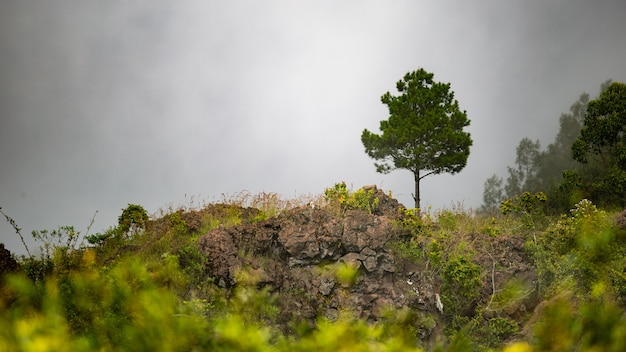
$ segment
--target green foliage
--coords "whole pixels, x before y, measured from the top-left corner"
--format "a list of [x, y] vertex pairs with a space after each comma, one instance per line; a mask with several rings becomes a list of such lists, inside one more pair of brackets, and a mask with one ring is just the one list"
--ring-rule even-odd
[[191, 281], [192, 286], [198, 286], [207, 278], [207, 262], [208, 258], [200, 251], [197, 241], [197, 238], [193, 238], [179, 249], [176, 252], [179, 262], [180, 267]]
[[495, 318], [489, 318], [487, 325], [488, 329], [487, 332], [489, 335], [489, 339], [493, 341], [497, 341], [499, 343], [511, 337], [518, 331], [518, 327], [516, 322], [507, 318], [497, 317]]
[[569, 281], [574, 283], [581, 292], [588, 292], [594, 284], [600, 282], [604, 284], [611, 282], [619, 287], [624, 285], [626, 281], [624, 274], [610, 269], [622, 265], [624, 249], [624, 235], [623, 230], [618, 230], [613, 223], [613, 219], [605, 212], [597, 209], [590, 201], [584, 199], [573, 208], [570, 216], [562, 216], [560, 220], [548, 227], [542, 235], [537, 237], [537, 246], [530, 246], [534, 255], [541, 286], [549, 292], [555, 291], [560, 283]]
[[586, 186], [593, 192], [595, 201], [624, 206], [626, 202], [624, 196], [626, 189], [626, 84], [614, 82], [603, 91], [597, 99], [590, 102], [584, 120], [584, 124], [579, 137], [572, 146], [572, 155], [575, 160], [585, 164], [589, 162], [591, 155], [599, 156], [606, 168], [605, 172], [585, 181]]
[[435, 239], [432, 239], [426, 249], [426, 258], [431, 266], [436, 268], [436, 267], [440, 266], [444, 258], [443, 253], [443, 249], [439, 242]]
[[344, 181], [340, 183], [336, 183], [332, 188], [327, 188], [324, 193], [327, 201], [333, 206], [338, 207], [339, 211], [342, 212], [349, 209], [355, 209], [367, 211], [368, 213], [372, 214], [374, 210], [378, 207], [379, 199], [375, 197], [373, 189], [360, 189], [354, 192], [348, 190]]
[[560, 199], [560, 204], [566, 204], [569, 209], [577, 203], [583, 199], [589, 198], [589, 193], [583, 190], [583, 179], [577, 172], [570, 170], [563, 172], [561, 181], [555, 193]]
[[576, 304], [570, 296], [564, 295], [559, 296], [548, 305], [534, 329], [533, 334], [534, 347], [539, 351], [622, 351], [626, 349], [626, 317], [623, 313], [623, 308], [618, 306], [614, 300], [605, 291], [596, 296]]
[[276, 305], [277, 296], [271, 293], [269, 287], [265, 287], [259, 290], [257, 288], [260, 278], [257, 271], [246, 269], [242, 269], [236, 275], [236, 280], [238, 283], [234, 295], [229, 303], [229, 310], [230, 312], [241, 316], [246, 324], [259, 327], [269, 325], [274, 322], [279, 310]]
[[349, 287], [353, 286], [356, 281], [358, 277], [358, 270], [352, 265], [348, 263], [339, 263], [334, 271], [334, 275], [340, 284], [344, 287]]
[[499, 313], [500, 313], [518, 305], [531, 294], [534, 289], [535, 288], [530, 286], [528, 282], [525, 282], [516, 278], [512, 278], [504, 284], [504, 286], [493, 293], [488, 305], [484, 310]]
[[466, 254], [457, 254], [450, 257], [443, 266], [442, 276], [443, 282], [443, 292], [444, 306], [450, 312], [454, 314], [458, 314], [460, 310], [478, 297], [480, 293], [479, 290], [482, 284], [482, 270], [477, 264], [473, 263], [470, 256]]
[[182, 236], [188, 233], [187, 223], [182, 218], [182, 209], [169, 215], [169, 227], [173, 234], [177, 236]]
[[587, 161], [587, 153], [602, 154], [615, 159], [609, 161], [615, 163], [619, 167], [626, 166], [626, 159], [622, 159], [622, 155], [626, 147], [625, 143], [624, 128], [626, 124], [626, 84], [615, 82], [601, 93], [598, 99], [594, 100], [589, 103], [580, 137], [576, 141], [572, 147], [573, 156], [575, 160], [583, 163]]
[[[613, 216], [586, 200], [579, 202], [568, 214], [556, 220], [526, 244], [539, 276], [538, 289], [547, 300], [535, 310], [536, 325], [524, 325], [524, 318], [510, 318], [537, 288], [529, 281], [514, 278], [505, 282], [497, 278], [508, 271], [494, 256], [494, 244], [509, 244], [507, 236], [516, 236], [524, 225], [523, 214], [532, 214], [542, 205], [542, 195], [529, 193], [507, 203], [509, 211], [523, 216], [484, 216], [457, 208], [440, 210], [433, 215], [405, 209], [395, 224], [409, 236], [390, 244], [397, 258], [408, 259], [417, 265], [412, 280], [421, 293], [439, 287], [444, 305], [443, 313], [416, 309], [412, 304], [401, 310], [377, 312], [378, 322], [367, 322], [341, 310], [334, 320], [319, 318], [314, 326], [298, 321], [287, 321], [281, 304], [285, 291], [259, 283], [260, 271], [244, 270], [236, 274], [236, 285], [229, 290], [219, 288], [207, 274], [207, 258], [198, 247], [199, 228], [229, 226], [250, 219], [258, 214], [245, 215], [241, 207], [209, 207], [198, 212], [176, 211], [148, 223], [144, 230], [132, 236], [121, 236], [118, 226], [107, 230], [96, 247], [86, 248], [77, 243], [78, 232], [71, 227], [61, 227], [52, 231], [37, 231], [36, 236], [42, 244], [41, 257], [20, 258], [26, 275], [5, 276], [0, 283], [0, 350], [38, 351], [43, 350], [177, 350], [322, 351], [329, 350], [386, 351], [417, 351], [424, 346], [437, 351], [530, 350], [623, 350], [626, 345], [626, 322], [623, 311], [626, 300], [626, 242], [623, 218], [615, 226]], [[342, 300], [360, 284], [359, 271], [348, 263], [324, 265], [320, 270], [335, 283]], [[345, 208], [368, 210], [366, 204], [340, 183], [326, 195], [329, 202], [339, 205], [342, 195]], [[430, 333], [442, 339], [433, 346], [424, 342]], [[289, 294], [307, 297], [306, 289], [294, 288]], [[527, 340], [504, 347], [509, 341]], [[519, 333], [520, 326], [534, 326]], [[443, 327], [446, 337], [438, 335]]]
[[401, 230], [410, 233], [414, 237], [419, 235], [428, 228], [428, 223], [422, 219], [419, 209], [413, 208], [411, 209], [402, 209], [400, 213], [400, 218], [394, 222]]
[[492, 237], [496, 237], [502, 233], [502, 229], [500, 227], [496, 226], [496, 223], [495, 218], [492, 217], [492, 224], [494, 225], [487, 225], [482, 228], [482, 232]]
[[379, 203], [379, 199], [374, 196], [374, 190], [370, 189], [370, 190], [359, 189], [352, 194], [348, 200], [347, 207], [352, 208], [365, 210], [370, 214], [377, 208]]
[[446, 329], [446, 334], [450, 337], [451, 341], [449, 351], [477, 351], [492, 350], [495, 348], [501, 348], [504, 344], [504, 342], [510, 340], [518, 331], [518, 327], [516, 322], [508, 318], [498, 317], [486, 319], [479, 315], [472, 318], [465, 316], [457, 315]]
[[102, 245], [110, 239], [117, 237], [121, 237], [119, 234], [119, 227], [110, 227], [102, 233], [96, 233], [92, 235], [87, 235], [85, 238], [89, 244], [100, 246]]
[[256, 351], [260, 352], [265, 351], [273, 351], [270, 340], [272, 336], [270, 329], [267, 327], [251, 327], [244, 321], [243, 316], [237, 314], [217, 320], [214, 327], [215, 340], [211, 347], [211, 351]]
[[25, 272], [32, 281], [44, 281], [47, 276], [53, 273], [60, 274], [66, 274], [75, 269], [79, 262], [82, 250], [77, 242], [81, 232], [76, 231], [73, 226], [61, 226], [54, 230], [39, 230], [32, 231], [32, 236], [39, 245], [40, 252], [38, 256], [22, 257], [22, 266]]
[[421, 346], [420, 335], [427, 335], [435, 329], [438, 323], [436, 314], [431, 312], [419, 312], [407, 307], [399, 310], [389, 309], [383, 312], [380, 322], [380, 325], [383, 330], [382, 336], [385, 338], [392, 338], [397, 341], [401, 341], [409, 346]]
[[453, 231], [458, 229], [460, 222], [464, 220], [465, 216], [464, 213], [451, 210], [441, 210], [437, 215], [437, 222], [442, 230], [449, 231]]
[[348, 190], [345, 181], [340, 183], [336, 183], [332, 188], [326, 188], [324, 192], [327, 201], [333, 203], [341, 205], [346, 204], [350, 195], [350, 191]]
[[[201, 220], [201, 228], [199, 233], [203, 234], [211, 230], [217, 229], [221, 226], [226, 227], [230, 227], [242, 224], [243, 220], [242, 207], [231, 205], [220, 205], [203, 214]], [[254, 221], [260, 220], [265, 218], [265, 213], [262, 212], [264, 218], [255, 218]]]
[[407, 259], [414, 263], [418, 263], [422, 262], [423, 256], [423, 252], [419, 242], [412, 240], [408, 241], [398, 241], [391, 244], [392, 249], [399, 259]]
[[543, 209], [541, 205], [548, 200], [546, 196], [543, 192], [540, 192], [533, 194], [529, 192], [525, 192], [520, 195], [506, 200], [501, 203], [501, 211], [503, 215], [514, 214], [520, 216], [526, 228], [530, 230], [536, 230], [538, 226], [546, 220]]
[[[173, 273], [148, 272], [142, 263], [135, 261], [124, 262], [105, 271], [93, 266], [94, 259], [91, 254], [85, 257], [84, 271], [58, 280], [52, 278], [45, 283], [36, 283], [19, 276], [10, 277], [8, 289], [20, 299], [14, 302], [6, 309], [0, 309], [0, 349], [5, 350], [42, 351], [130, 350], [134, 351], [163, 350], [187, 350], [208, 345], [205, 333], [207, 324], [196, 316], [189, 314], [185, 307], [178, 304], [176, 298], [168, 288], [155, 283], [150, 277], [162, 275], [168, 276]], [[175, 267], [166, 263], [165, 268], [158, 270], [175, 271]]]
[[462, 170], [466, 165], [472, 140], [469, 133], [462, 130], [470, 124], [465, 111], [461, 111], [449, 84], [434, 82], [432, 73], [421, 69], [408, 73], [395, 85], [401, 95], [393, 96], [388, 92], [381, 97], [382, 103], [388, 106], [390, 118], [380, 122], [380, 136], [365, 129], [362, 133], [361, 140], [369, 157], [378, 160], [375, 164], [378, 172], [387, 173], [395, 169], [406, 169], [414, 174], [416, 191], [414, 195], [416, 203], [415, 207], [419, 209], [419, 180], [431, 174], [450, 173], [454, 174]]
[[433, 233], [434, 221], [428, 214], [423, 219], [418, 209], [404, 209], [397, 223], [401, 230], [410, 233], [411, 237], [407, 240], [396, 241], [389, 244], [398, 258], [403, 259], [407, 259], [416, 264], [424, 265], [426, 271], [439, 266], [443, 255], [439, 240], [446, 236], [444, 233], [439, 234]]
[[[522, 138], [516, 150], [515, 166], [506, 168], [509, 175], [504, 185], [501, 178], [495, 175], [485, 182], [483, 211], [493, 210], [498, 198], [511, 198], [525, 191], [533, 193], [543, 191], [549, 199], [542, 205], [547, 213], [556, 214], [568, 211], [571, 207], [583, 198], [589, 198], [600, 204], [622, 204], [614, 198], [608, 197], [609, 193], [618, 196], [624, 194], [619, 191], [623, 186], [624, 175], [614, 168], [612, 173], [606, 162], [611, 160], [612, 148], [605, 147], [599, 148], [603, 155], [591, 153], [591, 144], [582, 141], [581, 131], [585, 122], [588, 118], [588, 106], [591, 112], [597, 104], [589, 101], [589, 94], [583, 93], [575, 103], [571, 105], [569, 112], [561, 115], [559, 119], [559, 130], [553, 142], [542, 151], [538, 141], [533, 142], [530, 138]], [[586, 164], [579, 164], [572, 155], [572, 145], [577, 155], [586, 157]], [[612, 82], [608, 81], [602, 85], [601, 91], [607, 90]], [[606, 120], [603, 116], [599, 120]], [[599, 146], [597, 142], [592, 146]]]
[[352, 314], [345, 312], [341, 312], [337, 320], [332, 322], [326, 319], [322, 319], [318, 322], [317, 327], [312, 333], [302, 337], [301, 341], [289, 346], [298, 351], [407, 351], [422, 351], [416, 347], [415, 334], [415, 325], [421, 325], [420, 321], [427, 321], [429, 317], [421, 317], [405, 311], [390, 311], [385, 314], [385, 324], [369, 324], [363, 320], [354, 318]]
[[129, 204], [127, 208], [123, 209], [122, 214], [118, 218], [118, 226], [121, 233], [127, 236], [141, 230], [145, 229], [147, 223], [149, 219], [147, 212], [141, 205]]
[[21, 264], [22, 268], [29, 278], [34, 281], [44, 281], [46, 277], [54, 271], [54, 263], [50, 257], [46, 257], [42, 252], [39, 257], [33, 256], [25, 257], [21, 258]]
[[115, 227], [111, 227], [102, 233], [84, 236], [88, 243], [98, 246], [103, 246], [108, 241], [115, 241], [115, 245], [119, 245], [124, 240], [141, 231], [145, 230], [149, 220], [146, 210], [141, 205], [129, 204], [127, 208], [122, 209], [122, 213], [118, 218], [118, 225]]
[[547, 199], [546, 195], [542, 192], [540, 192], [533, 194], [529, 192], [525, 192], [520, 195], [506, 200], [501, 204], [501, 212], [506, 215], [510, 213], [525, 214], [534, 214], [541, 213], [541, 209], [538, 205], [542, 202], [545, 202]]
[[80, 234], [80, 232], [76, 231], [73, 226], [60, 226], [58, 229], [50, 231], [46, 230], [32, 231], [32, 235], [36, 242], [41, 242], [40, 249], [46, 257], [50, 257], [53, 250], [57, 248], [68, 250], [75, 249], [76, 244]]

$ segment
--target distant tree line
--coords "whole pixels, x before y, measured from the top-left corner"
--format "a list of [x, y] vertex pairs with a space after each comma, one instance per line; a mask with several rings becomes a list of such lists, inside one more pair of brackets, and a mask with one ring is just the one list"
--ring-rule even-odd
[[626, 203], [626, 84], [608, 80], [601, 85], [601, 94], [591, 102], [588, 93], [583, 93], [571, 107], [569, 113], [562, 114], [559, 119], [560, 127], [554, 141], [542, 150], [539, 140], [523, 138], [516, 148], [515, 165], [507, 167], [508, 176], [504, 178], [494, 174], [486, 180], [484, 186], [482, 210], [486, 212], [496, 212], [503, 201], [526, 192], [536, 193], [541, 192], [548, 196], [544, 205], [546, 213], [561, 213], [566, 211], [579, 201], [586, 198], [601, 206], [611, 208], [624, 207]]

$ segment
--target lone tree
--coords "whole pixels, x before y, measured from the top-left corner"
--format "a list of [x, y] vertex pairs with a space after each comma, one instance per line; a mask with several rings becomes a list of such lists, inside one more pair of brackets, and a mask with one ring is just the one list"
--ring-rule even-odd
[[449, 83], [434, 82], [432, 74], [421, 69], [407, 73], [402, 80], [398, 81], [396, 86], [401, 95], [393, 96], [388, 92], [381, 97], [382, 103], [388, 106], [390, 118], [380, 122], [380, 135], [372, 133], [366, 129], [362, 132], [361, 139], [367, 154], [376, 161], [377, 172], [388, 173], [395, 169], [405, 169], [414, 173], [415, 185], [415, 192], [413, 196], [416, 208], [420, 209], [420, 180], [432, 174], [449, 173], [454, 174], [460, 171], [466, 166], [472, 140], [468, 132], [462, 130], [470, 124], [466, 112], [460, 110]]

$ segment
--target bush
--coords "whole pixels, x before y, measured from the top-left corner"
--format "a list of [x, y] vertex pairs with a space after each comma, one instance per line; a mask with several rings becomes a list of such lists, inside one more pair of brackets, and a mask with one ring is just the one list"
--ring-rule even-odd
[[616, 261], [623, 260], [623, 242], [624, 233], [615, 226], [612, 219], [606, 212], [598, 210], [590, 201], [583, 199], [570, 212], [570, 216], [563, 215], [557, 222], [551, 225], [538, 237], [536, 245], [530, 245], [537, 267], [541, 287], [546, 289], [553, 288], [560, 282], [569, 281], [575, 282], [581, 292], [588, 292], [594, 283], [610, 281], [625, 282], [623, 275], [607, 269], [611, 267], [618, 267]]
[[104, 245], [108, 241], [115, 238], [121, 238], [120, 233], [118, 227], [111, 227], [102, 233], [96, 233], [92, 235], [87, 235], [85, 238], [89, 244], [100, 246]]
[[327, 188], [324, 193], [327, 201], [332, 205], [338, 207], [340, 213], [348, 209], [364, 210], [371, 214], [378, 207], [379, 199], [374, 196], [374, 190], [370, 189], [368, 190], [360, 189], [355, 192], [350, 192], [347, 188], [345, 182], [335, 184], [332, 188]]
[[452, 314], [458, 314], [461, 308], [466, 307], [480, 295], [480, 288], [482, 284], [482, 270], [477, 264], [473, 263], [468, 255], [455, 255], [447, 260], [443, 266], [442, 278], [443, 280], [443, 297], [447, 304], [444, 304], [444, 307], [448, 306], [448, 311]]
[[13, 276], [8, 280], [8, 289], [19, 299], [6, 308], [4, 303], [0, 312], [0, 350], [18, 351], [130, 350], [189, 350], [207, 345], [206, 322], [181, 305], [168, 287], [167, 280], [155, 283], [151, 277], [171, 276], [175, 270], [175, 260], [161, 268], [153, 267], [155, 271], [149, 272], [141, 262], [134, 260], [123, 262], [105, 271], [89, 265], [94, 263], [93, 258], [88, 255], [85, 259], [85, 270], [79, 274], [74, 274], [58, 279], [51, 277], [44, 283], [35, 283], [21, 276]]
[[145, 229], [147, 223], [149, 219], [147, 212], [141, 205], [129, 204], [127, 208], [123, 209], [122, 214], [118, 218], [118, 226], [120, 231], [122, 235], [128, 236], [133, 234], [141, 230]]
[[501, 211], [503, 215], [511, 214], [515, 214], [521, 217], [526, 228], [530, 230], [535, 230], [546, 220], [542, 204], [547, 201], [547, 196], [542, 192], [538, 192], [534, 194], [529, 192], [525, 192], [520, 195], [506, 200], [501, 203]]

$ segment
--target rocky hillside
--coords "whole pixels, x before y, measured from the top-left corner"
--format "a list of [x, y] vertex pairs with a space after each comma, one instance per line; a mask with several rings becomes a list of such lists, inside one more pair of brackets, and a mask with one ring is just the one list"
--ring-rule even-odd
[[[581, 200], [569, 213], [554, 219], [532, 209], [539, 196], [528, 194], [506, 201], [508, 214], [486, 216], [459, 209], [420, 213], [405, 208], [374, 185], [352, 192], [342, 183], [326, 190], [323, 197], [311, 202], [283, 203], [273, 194], [263, 194], [249, 202], [226, 202], [206, 205], [199, 209], [172, 209], [151, 220], [142, 206], [130, 204], [121, 214], [118, 226], [86, 237], [90, 245], [78, 244], [72, 226], [39, 233], [43, 251], [39, 256], [15, 258], [0, 245], [0, 345], [23, 351], [31, 339], [76, 349], [116, 350], [123, 346], [143, 346], [145, 350], [156, 350], [167, 344], [175, 350], [336, 350], [347, 347], [364, 350], [393, 350], [395, 345], [410, 350], [499, 350], [506, 346], [542, 350], [610, 350], [623, 350], [626, 297], [626, 213], [609, 213], [596, 208], [589, 200]], [[21, 331], [17, 327], [36, 326], [40, 328]]]
[[[407, 213], [402, 205], [374, 186], [363, 189], [377, 199], [377, 205], [371, 212], [355, 209], [320, 208], [308, 206], [291, 209], [265, 221], [212, 230], [199, 239], [200, 250], [209, 258], [207, 265], [208, 272], [220, 287], [228, 289], [238, 285], [238, 275], [242, 270], [251, 273], [260, 287], [268, 287], [277, 296], [283, 323], [303, 318], [313, 324], [321, 316], [335, 320], [343, 309], [369, 321], [383, 320], [391, 310], [411, 312], [412, 325], [423, 341], [436, 339], [442, 332], [443, 326], [459, 313], [472, 318], [478, 309], [487, 307], [485, 318], [502, 317], [511, 318], [521, 325], [537, 303], [537, 295], [532, 292], [537, 277], [524, 250], [524, 239], [520, 236], [490, 236], [479, 233], [449, 233], [442, 244], [456, 251], [461, 243], [470, 244], [474, 262], [480, 266], [478, 277], [480, 283], [460, 306], [445, 289], [455, 289], [455, 282], [447, 282], [441, 277], [449, 255], [444, 253], [439, 263], [430, 262], [419, 254], [405, 255], [409, 242], [416, 251], [427, 251], [430, 243], [421, 243], [408, 227], [402, 225]], [[508, 302], [506, 307], [488, 307], [493, 295], [512, 279], [516, 279], [527, 291], [523, 298]], [[346, 279], [339, 273], [345, 266], [355, 271], [354, 276]], [[454, 303], [455, 307], [446, 307], [445, 301]], [[456, 270], [465, 270], [460, 265]]]

